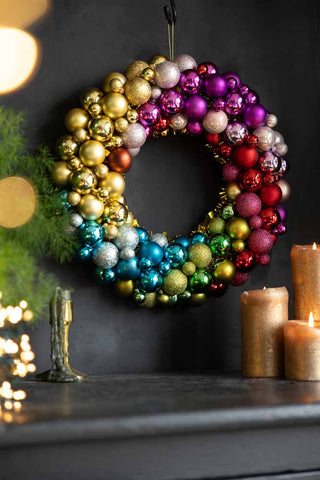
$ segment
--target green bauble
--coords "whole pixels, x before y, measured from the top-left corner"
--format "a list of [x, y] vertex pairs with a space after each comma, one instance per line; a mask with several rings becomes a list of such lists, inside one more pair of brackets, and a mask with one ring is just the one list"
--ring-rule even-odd
[[171, 295], [178, 295], [182, 293], [183, 293], [187, 286], [188, 282], [188, 280], [185, 274], [180, 270], [176, 269], [172, 269], [164, 278], [163, 283], [163, 289], [166, 294]]
[[140, 305], [146, 300], [146, 297], [144, 293], [137, 291], [136, 293], [135, 291], [134, 298], [135, 302]]
[[221, 217], [217, 217], [210, 220], [207, 226], [207, 231], [210, 236], [211, 236], [215, 235], [219, 233], [223, 233], [225, 229], [225, 222]]
[[195, 264], [190, 261], [188, 261], [183, 265], [182, 266], [182, 271], [185, 275], [189, 276], [194, 274], [196, 270], [196, 268]]
[[229, 236], [225, 234], [218, 234], [213, 237], [210, 242], [210, 248], [213, 256], [218, 257], [222, 257], [226, 255], [229, 251], [231, 247], [231, 240]]
[[192, 245], [191, 245], [188, 250], [189, 256], [189, 260], [198, 268], [203, 268], [207, 267], [210, 263], [212, 259], [212, 256], [210, 248], [205, 244], [203, 243], [196, 243]]
[[183, 293], [178, 296], [178, 301], [181, 303], [186, 303], [189, 299], [190, 301], [191, 296], [191, 292], [187, 290], [186, 289]]
[[212, 279], [211, 275], [205, 270], [203, 269], [204, 270], [199, 270], [195, 272], [192, 276], [189, 281], [190, 289], [192, 293], [204, 293], [207, 291]]
[[229, 220], [234, 217], [235, 214], [233, 205], [231, 204], [226, 204], [222, 209], [221, 213], [221, 217], [225, 220]]
[[227, 260], [222, 260], [224, 261], [217, 262], [213, 273], [213, 277], [217, 280], [222, 283], [230, 283], [233, 279], [236, 272], [236, 270], [235, 266], [231, 261]]

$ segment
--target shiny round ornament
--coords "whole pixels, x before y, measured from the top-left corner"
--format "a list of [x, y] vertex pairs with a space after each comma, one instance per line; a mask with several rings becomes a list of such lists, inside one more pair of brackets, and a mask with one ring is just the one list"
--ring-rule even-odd
[[71, 135], [65, 135], [58, 140], [56, 148], [59, 156], [62, 160], [67, 160], [73, 157], [77, 154], [78, 150], [78, 145], [77, 143]]
[[73, 133], [73, 137], [75, 141], [79, 144], [83, 143], [85, 141], [90, 139], [89, 133], [86, 129], [82, 128], [76, 128]]
[[132, 259], [127, 261], [123, 260], [119, 260], [115, 268], [116, 268], [116, 273], [118, 277], [122, 280], [135, 280], [140, 276], [141, 272], [140, 268], [139, 267], [139, 262], [137, 256]]
[[266, 125], [270, 128], [274, 128], [277, 124], [278, 120], [276, 116], [276, 115], [270, 113], [266, 115]]
[[94, 167], [104, 162], [106, 155], [106, 151], [103, 145], [99, 141], [93, 140], [88, 140], [82, 144], [79, 151], [79, 155], [80, 159], [85, 166], [90, 167]]
[[226, 194], [229, 200], [232, 201], [236, 200], [236, 199], [241, 193], [241, 189], [238, 183], [234, 182], [230, 182], [226, 187]]
[[94, 245], [98, 242], [103, 239], [103, 228], [98, 224], [94, 221], [88, 221], [83, 223], [79, 229], [79, 241], [84, 245]]
[[225, 130], [228, 124], [228, 118], [225, 112], [221, 111], [209, 110], [205, 116], [202, 123], [205, 130], [210, 133], [214, 134], [221, 133]]
[[243, 170], [240, 174], [239, 183], [241, 188], [246, 191], [250, 192], [254, 192], [260, 189], [262, 185], [263, 181], [263, 177], [261, 171], [255, 168], [247, 168], [249, 169]]
[[229, 260], [223, 260], [221, 261], [216, 263], [213, 273], [213, 275], [214, 279], [220, 282], [225, 283], [230, 283], [233, 279], [236, 272], [236, 269], [234, 264]]
[[175, 244], [169, 244], [165, 249], [164, 254], [165, 258], [169, 261], [170, 261], [173, 268], [176, 268], [184, 264], [187, 259], [187, 252], [185, 248], [179, 245]]
[[103, 92], [100, 90], [96, 88], [91, 88], [82, 93], [81, 98], [81, 103], [83, 107], [85, 110], [89, 110], [90, 105], [94, 103], [99, 104], [103, 97]]
[[233, 239], [247, 240], [245, 239], [247, 239], [249, 235], [251, 230], [247, 222], [244, 218], [237, 217], [232, 219], [228, 222], [228, 223], [226, 227], [226, 231], [229, 236]]
[[157, 291], [161, 288], [162, 284], [162, 277], [158, 271], [154, 269], [151, 268], [146, 271], [142, 272], [139, 278], [138, 284], [140, 289], [145, 292], [149, 293]]
[[257, 144], [257, 148], [262, 151], [264, 151], [271, 150], [274, 144], [275, 139], [274, 132], [270, 127], [266, 126], [261, 126], [254, 130], [253, 134], [257, 137], [258, 140]]
[[134, 282], [131, 280], [124, 280], [116, 279], [114, 284], [116, 292], [121, 296], [124, 297], [129, 297], [133, 294], [134, 290]]
[[91, 120], [89, 124], [89, 132], [92, 138], [101, 142], [108, 140], [112, 135], [114, 131], [114, 126], [112, 121], [109, 117], [105, 116], [100, 116]]
[[109, 242], [104, 242], [97, 246], [94, 250], [92, 255], [94, 263], [99, 267], [105, 269], [114, 267], [117, 264], [119, 256], [119, 252], [113, 243]]
[[83, 196], [80, 202], [79, 207], [79, 212], [84, 219], [89, 220], [95, 220], [99, 219], [102, 215], [104, 211], [104, 206], [103, 202], [99, 200], [96, 196], [91, 194], [88, 194]]
[[114, 201], [108, 202], [105, 207], [104, 212], [104, 216], [107, 223], [111, 225], [120, 226], [124, 225], [127, 219], [128, 213], [126, 206], [119, 202], [115, 200]]
[[135, 228], [128, 226], [122, 226], [118, 228], [118, 234], [114, 241], [115, 244], [120, 250], [126, 247], [130, 247], [129, 248], [134, 250], [137, 246], [139, 242], [139, 236]]
[[52, 180], [56, 186], [57, 185], [63, 187], [67, 186], [69, 183], [72, 172], [65, 161], [57, 161], [52, 167], [50, 172]]
[[103, 111], [108, 118], [115, 119], [122, 117], [127, 113], [128, 107], [128, 102], [125, 96], [119, 93], [112, 92], [107, 94], [106, 94], [102, 101], [102, 105]]
[[190, 70], [185, 70], [181, 75], [179, 84], [183, 92], [189, 95], [193, 95], [197, 93], [201, 87], [202, 85], [202, 80], [200, 76], [197, 72], [198, 71], [194, 70], [188, 69]]
[[166, 275], [171, 269], [171, 263], [168, 261], [161, 261], [158, 267], [159, 272], [163, 275]]
[[72, 206], [76, 206], [80, 203], [81, 197], [81, 196], [78, 192], [72, 191], [70, 191], [67, 196], [67, 199], [68, 203]]
[[237, 254], [235, 261], [235, 265], [238, 270], [245, 273], [250, 272], [254, 266], [255, 262], [255, 255], [249, 250], [245, 250]]
[[239, 115], [243, 111], [245, 107], [245, 103], [243, 98], [239, 93], [235, 92], [231, 92], [226, 95], [225, 106], [225, 111], [228, 115], [235, 116]]
[[274, 152], [270, 151], [266, 151], [260, 156], [259, 161], [259, 167], [262, 172], [267, 172], [271, 173], [278, 172], [281, 166], [281, 160]]
[[92, 117], [96, 117], [102, 114], [103, 113], [102, 109], [102, 105], [99, 103], [93, 103], [89, 106], [88, 110], [91, 116]]
[[204, 89], [205, 93], [209, 98], [220, 97], [224, 97], [227, 91], [228, 86], [226, 81], [221, 75], [215, 74], [210, 74], [206, 79], [204, 85]]
[[74, 172], [71, 177], [71, 186], [77, 193], [82, 194], [88, 194], [97, 184], [97, 179], [91, 169], [86, 168], [82, 168]]
[[185, 128], [188, 122], [188, 120], [186, 116], [184, 114], [180, 113], [181, 114], [177, 114], [170, 117], [169, 123], [173, 130], [177, 131], [182, 130]]
[[269, 231], [273, 229], [276, 225], [280, 223], [280, 216], [277, 210], [271, 207], [261, 209], [260, 216], [262, 220], [262, 227]]
[[242, 145], [244, 142], [248, 134], [248, 130], [246, 126], [243, 124], [239, 122], [232, 122], [234, 123], [229, 123], [225, 130], [225, 134], [227, 139], [231, 144], [236, 145]]
[[82, 246], [76, 253], [76, 259], [81, 262], [85, 262], [91, 259], [93, 248], [90, 246]]
[[121, 93], [124, 85], [127, 79], [124, 75], [118, 72], [111, 72], [105, 77], [103, 81], [102, 88], [105, 93], [113, 92], [117, 91]]
[[228, 89], [230, 91], [234, 91], [240, 89], [241, 85], [241, 80], [238, 74], [237, 74], [233, 72], [227, 72], [222, 75], [225, 80], [226, 80]]
[[120, 173], [113, 171], [109, 171], [109, 172], [104, 179], [100, 180], [99, 185], [100, 187], [104, 187], [108, 190], [111, 197], [120, 197], [123, 193], [125, 189], [125, 182], [124, 178]]
[[87, 112], [83, 109], [78, 108], [74, 108], [69, 111], [66, 115], [65, 120], [65, 125], [67, 130], [71, 133], [72, 133], [78, 128], [86, 128], [88, 124], [89, 120], [89, 116]]
[[211, 62], [201, 62], [197, 67], [197, 71], [201, 77], [206, 77], [209, 75], [213, 75], [218, 73], [218, 69], [216, 65]]
[[199, 95], [191, 95], [186, 101], [184, 110], [184, 114], [186, 115], [188, 119], [194, 121], [203, 119], [205, 116], [207, 112], [207, 104], [205, 100]]
[[192, 293], [203, 293], [207, 292], [211, 282], [212, 278], [210, 274], [205, 270], [197, 270], [191, 277], [189, 281], [189, 288]]
[[139, 108], [139, 117], [140, 123], [146, 127], [155, 125], [159, 122], [161, 115], [161, 111], [159, 107], [153, 103], [149, 102], [147, 102]]
[[143, 258], [148, 258], [150, 259], [153, 266], [157, 265], [163, 260], [164, 254], [163, 248], [153, 241], [149, 241], [144, 243], [143, 243], [140, 248], [140, 257]]
[[291, 189], [289, 184], [286, 180], [282, 179], [280, 180], [279, 180], [277, 184], [280, 188], [282, 193], [282, 200], [283, 202], [288, 200], [290, 196], [291, 192]]
[[276, 153], [281, 156], [285, 156], [287, 154], [288, 150], [288, 146], [284, 143], [280, 143], [276, 145]]
[[[244, 123], [249, 127], [251, 128], [255, 128], [259, 127], [265, 123], [266, 113], [264, 107], [259, 104], [249, 104], [244, 111], [243, 116]], [[248, 101], [248, 96], [247, 99]]]
[[109, 240], [111, 240], [117, 237], [118, 233], [118, 229], [116, 225], [112, 224], [108, 224], [107, 223], [103, 224], [104, 233], [104, 237]]
[[166, 115], [174, 115], [182, 111], [184, 104], [183, 95], [175, 90], [169, 89], [170, 90], [165, 90], [162, 94], [160, 98], [160, 104], [162, 112]]
[[219, 258], [227, 255], [231, 247], [231, 240], [229, 236], [225, 234], [216, 234], [211, 240], [209, 245], [213, 256]]
[[110, 153], [108, 157], [108, 164], [111, 170], [116, 172], [119, 173], [125, 173], [130, 170], [132, 163], [132, 157], [130, 153], [127, 149], [123, 148], [117, 148], [110, 152]]
[[164, 62], [157, 64], [155, 68], [155, 82], [158, 87], [165, 89], [169, 89], [175, 87], [178, 83], [180, 79], [180, 70], [178, 66], [174, 63], [170, 61], [164, 61]]

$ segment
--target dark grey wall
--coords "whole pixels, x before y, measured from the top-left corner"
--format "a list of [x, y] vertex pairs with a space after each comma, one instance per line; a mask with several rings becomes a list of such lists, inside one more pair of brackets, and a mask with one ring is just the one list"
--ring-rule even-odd
[[[212, 60], [223, 70], [236, 70], [260, 95], [262, 103], [279, 117], [279, 130], [284, 134], [290, 149], [292, 198], [289, 202], [289, 233], [275, 245], [271, 267], [255, 269], [247, 289], [283, 285], [291, 286], [289, 254], [292, 243], [305, 243], [320, 239], [320, 224], [318, 220], [319, 162], [318, 156], [319, 130], [319, 1], [275, 0], [200, 0], [194, 1], [178, 0], [178, 22], [176, 32], [176, 53], [189, 53], [199, 61]], [[96, 285], [83, 265], [58, 266], [48, 262], [48, 268], [56, 273], [61, 282], [74, 288], [75, 321], [71, 331], [71, 359], [74, 366], [89, 373], [128, 372], [187, 369], [238, 368], [240, 359], [239, 316], [239, 296], [243, 288], [231, 288], [222, 299], [212, 299], [200, 308], [184, 310], [147, 310], [136, 307]], [[167, 51], [166, 26], [162, 10], [165, 0], [55, 0], [50, 14], [31, 29], [43, 45], [43, 59], [37, 77], [23, 89], [0, 99], [3, 104], [25, 110], [28, 115], [27, 133], [32, 146], [44, 142], [52, 145], [63, 132], [63, 116], [70, 107], [77, 106], [79, 93], [86, 87], [99, 84], [108, 72], [116, 70], [123, 71], [128, 63], [136, 59], [147, 59], [154, 54]], [[194, 141], [173, 138], [149, 142], [135, 160], [134, 167], [128, 175], [126, 195], [130, 205], [143, 225], [151, 230], [185, 234], [215, 203], [219, 178], [208, 154]], [[49, 335], [47, 323], [42, 323], [32, 336], [40, 370], [49, 364]]]

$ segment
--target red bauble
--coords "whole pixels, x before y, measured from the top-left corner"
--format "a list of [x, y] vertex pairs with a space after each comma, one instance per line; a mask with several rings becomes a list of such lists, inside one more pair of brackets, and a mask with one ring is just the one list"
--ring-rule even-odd
[[216, 297], [219, 297], [223, 295], [226, 291], [229, 285], [221, 283], [217, 283], [213, 282], [210, 286], [207, 292]]
[[169, 120], [167, 118], [163, 118], [163, 116], [159, 121], [153, 128], [155, 131], [160, 132], [164, 131], [169, 125]]
[[255, 256], [253, 252], [249, 250], [244, 250], [237, 255], [235, 261], [235, 265], [237, 269], [241, 272], [246, 272], [244, 273], [251, 271], [255, 263]]
[[250, 275], [249, 273], [245, 273], [238, 271], [237, 271], [231, 283], [231, 285], [236, 286], [240, 286], [247, 282], [249, 279]]
[[249, 169], [243, 171], [240, 175], [240, 185], [242, 189], [246, 191], [253, 192], [257, 190], [261, 187], [262, 183], [262, 175], [260, 171], [258, 170], [253, 168], [249, 168]]
[[109, 166], [111, 170], [120, 173], [124, 173], [130, 170], [132, 163], [132, 157], [128, 150], [124, 148], [117, 148], [112, 151], [111, 152], [107, 158]]
[[236, 165], [241, 168], [248, 168], [252, 167], [257, 163], [259, 156], [258, 151], [253, 148], [249, 148], [246, 146], [242, 145], [234, 150], [233, 155], [233, 159]]
[[220, 151], [221, 155], [228, 158], [231, 155], [232, 151], [232, 147], [228, 145], [224, 144], [222, 146], [221, 144]]
[[263, 178], [263, 183], [267, 185], [273, 184], [280, 180], [280, 176], [278, 174], [272, 173], [266, 173]]
[[263, 228], [269, 231], [277, 225], [280, 221], [280, 216], [277, 210], [273, 209], [275, 208], [267, 207], [269, 208], [262, 209], [260, 213], [260, 216], [262, 220], [262, 224]]
[[282, 192], [280, 187], [276, 184], [271, 184], [273, 185], [265, 185], [261, 188], [260, 193], [260, 197], [263, 204], [270, 207], [275, 206], [280, 203], [282, 196]]
[[223, 166], [222, 171], [223, 178], [229, 183], [229, 182], [233, 182], [237, 180], [239, 172], [239, 170], [237, 166], [236, 166], [232, 163], [228, 163]]
[[267, 254], [262, 254], [260, 255], [256, 255], [256, 261], [259, 266], [266, 266], [270, 264], [271, 259], [269, 255]]
[[218, 134], [205, 133], [205, 138], [206, 142], [212, 145], [218, 145], [221, 141], [221, 136]]
[[246, 143], [250, 148], [254, 148], [258, 143], [258, 139], [257, 136], [253, 135], [249, 135], [249, 137], [248, 135], [246, 139]]
[[262, 205], [261, 206], [261, 201], [258, 195], [254, 193], [250, 192], [245, 192], [238, 196], [236, 200], [236, 209], [240, 216], [247, 217], [251, 217], [260, 213]]
[[267, 253], [272, 249], [274, 242], [273, 235], [264, 229], [259, 229], [252, 231], [248, 238], [247, 242], [249, 247], [253, 252], [258, 254]]

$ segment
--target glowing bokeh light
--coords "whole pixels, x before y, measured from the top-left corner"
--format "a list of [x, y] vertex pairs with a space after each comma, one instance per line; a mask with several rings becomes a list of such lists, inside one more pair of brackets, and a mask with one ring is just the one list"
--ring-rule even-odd
[[13, 3], [12, 0], [1, 0], [1, 25], [9, 27], [24, 28], [30, 25], [38, 20], [42, 17], [49, 11], [51, 4], [50, 0], [15, 0]]

